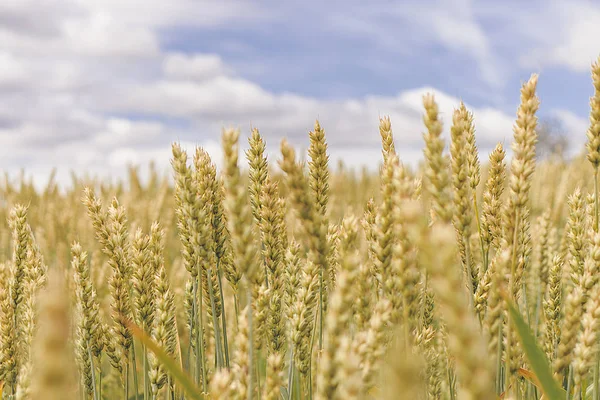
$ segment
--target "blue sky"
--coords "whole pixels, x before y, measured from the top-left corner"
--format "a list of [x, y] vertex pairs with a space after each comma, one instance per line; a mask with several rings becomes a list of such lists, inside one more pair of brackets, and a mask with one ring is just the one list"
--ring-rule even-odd
[[273, 161], [283, 136], [302, 149], [315, 118], [319, 118], [328, 135], [333, 160], [339, 157], [351, 166], [375, 166], [379, 161], [378, 117], [390, 114], [401, 158], [412, 164], [421, 157], [421, 96], [429, 90], [435, 93], [446, 122], [460, 99], [474, 112], [479, 146], [485, 153], [498, 141], [509, 142], [521, 84], [534, 72], [539, 73], [540, 118], [558, 117], [571, 135], [573, 151], [580, 149], [585, 141], [589, 96], [593, 94], [589, 65], [600, 55], [600, 6], [590, 1], [385, 1], [218, 1], [178, 0], [159, 2], [136, 0], [47, 0], [11, 0], [0, 2], [0, 147], [10, 150], [0, 160], [0, 167], [14, 174], [23, 167], [38, 180], [43, 180], [53, 166], [59, 167], [59, 177], [68, 177], [69, 170], [124, 176], [127, 163], [146, 164], [151, 160], [168, 169], [170, 142], [179, 141], [187, 147], [204, 146], [219, 163], [219, 139], [222, 126], [237, 126], [247, 135], [252, 125], [258, 127], [267, 140]]

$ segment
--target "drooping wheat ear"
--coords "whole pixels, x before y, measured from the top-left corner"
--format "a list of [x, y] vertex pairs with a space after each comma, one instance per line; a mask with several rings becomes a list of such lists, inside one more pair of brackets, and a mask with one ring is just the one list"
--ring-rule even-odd
[[562, 279], [563, 261], [557, 254], [553, 259], [547, 287], [547, 296], [543, 303], [545, 319], [545, 326], [544, 349], [549, 360], [554, 361], [556, 354], [557, 345], [561, 336], [560, 323], [562, 320]]
[[469, 312], [468, 298], [461, 275], [455, 265], [456, 251], [452, 245], [452, 238], [454, 234], [449, 226], [437, 225], [421, 243], [422, 254], [423, 260], [430, 274], [432, 287], [448, 329], [448, 344], [451, 354], [455, 357], [459, 382], [459, 397], [473, 399], [494, 398], [494, 380], [490, 363], [483, 337], [477, 334], [479, 330], [478, 323], [473, 314]]
[[340, 370], [342, 366], [337, 364], [335, 358], [335, 354], [339, 350], [340, 340], [352, 317], [352, 305], [354, 301], [354, 294], [352, 291], [354, 287], [359, 267], [359, 258], [357, 252], [350, 252], [342, 256], [341, 269], [336, 290], [332, 293], [330, 308], [327, 315], [324, 351], [318, 367], [318, 385], [317, 398], [323, 400], [336, 398], [337, 393], [337, 389], [340, 383], [337, 379], [336, 372]]
[[598, 233], [598, 217], [599, 213], [598, 188], [598, 168], [600, 164], [600, 56], [596, 62], [592, 64], [592, 80], [594, 88], [594, 96], [590, 98], [590, 125], [587, 131], [587, 138], [588, 140], [586, 145], [588, 152], [587, 158], [591, 163], [594, 169], [594, 180], [595, 184], [594, 188], [595, 210], [595, 218], [593, 224], [594, 230]]
[[584, 264], [585, 254], [587, 247], [587, 224], [583, 196], [579, 188], [576, 188], [573, 194], [569, 198], [568, 202], [569, 206], [568, 231], [567, 235], [568, 248], [570, 256], [569, 260], [570, 274], [574, 286], [580, 285], [584, 272]]
[[486, 246], [486, 252], [492, 244], [496, 249], [498, 249], [502, 232], [501, 214], [502, 210], [502, 204], [501, 199], [504, 189], [505, 182], [506, 168], [504, 161], [505, 156], [505, 152], [501, 143], [499, 143], [492, 152], [489, 157], [489, 174], [483, 196], [482, 217], [482, 234], [484, 243]]
[[[262, 234], [263, 248], [263, 258], [268, 275], [269, 289], [269, 312], [268, 333], [270, 350], [276, 354], [280, 354], [286, 342], [285, 327], [283, 315], [284, 283], [284, 256], [283, 237], [286, 233], [284, 222], [284, 211], [282, 201], [279, 196], [278, 185], [267, 177], [260, 198], [261, 207], [260, 212], [260, 226]], [[272, 367], [277, 366], [273, 362]]]
[[78, 321], [76, 332], [77, 346], [77, 351], [81, 373], [87, 395], [91, 397], [94, 393], [93, 373], [92, 368], [99, 364], [102, 351], [104, 347], [103, 330], [103, 326], [100, 319], [99, 311], [100, 307], [96, 296], [96, 292], [93, 286], [90, 274], [90, 268], [87, 258], [87, 253], [83, 251], [79, 242], [74, 242], [71, 248], [72, 258], [71, 266], [74, 272], [74, 279], [76, 290]]
[[467, 156], [465, 149], [467, 142], [466, 138], [469, 130], [470, 115], [462, 102], [460, 107], [453, 112], [453, 123], [451, 127], [451, 142], [450, 146], [452, 175], [452, 182], [454, 189], [454, 216], [453, 221], [457, 234], [457, 242], [466, 278], [467, 286], [471, 294], [476, 290], [478, 279], [475, 269], [471, 260], [470, 242], [472, 217], [473, 213], [469, 177], [469, 166]]
[[72, 397], [75, 388], [73, 378], [72, 368], [74, 364], [73, 353], [70, 342], [71, 322], [68, 292], [61, 276], [57, 271], [49, 276], [48, 286], [40, 299], [39, 328], [34, 343], [32, 384], [33, 398], [40, 398], [52, 400], [60, 400]]
[[260, 196], [264, 185], [268, 175], [268, 163], [265, 153], [266, 145], [260, 134], [258, 129], [254, 128], [248, 140], [249, 148], [246, 152], [246, 157], [249, 164], [249, 185], [248, 189], [252, 213], [257, 224], [261, 222], [261, 203]]
[[[149, 250], [151, 263], [155, 272], [154, 278], [155, 282], [155, 313], [154, 324], [152, 328], [152, 336], [156, 343], [166, 350], [169, 355], [174, 356], [177, 352], [178, 334], [175, 318], [176, 312], [174, 295], [170, 287], [169, 281], [165, 267], [163, 254], [164, 244], [164, 232], [158, 223], [153, 223], [151, 227], [150, 234]], [[167, 374], [162, 364], [157, 358], [150, 354], [149, 360], [150, 370], [149, 374], [152, 391], [155, 396], [158, 392], [167, 382]]]
[[281, 389], [283, 382], [282, 370], [284, 369], [283, 355], [278, 353], [273, 353], [267, 357], [266, 364], [266, 375], [265, 390], [263, 398], [266, 400], [279, 400], [281, 397]]
[[239, 130], [228, 129], [223, 131], [222, 138], [222, 144], [224, 156], [224, 167], [225, 205], [226, 213], [229, 217], [228, 223], [232, 238], [234, 262], [231, 264], [234, 270], [225, 273], [228, 279], [233, 279], [235, 284], [230, 280], [235, 286], [243, 274], [252, 282], [258, 270], [256, 260], [256, 247], [254, 243], [254, 237], [251, 208], [247, 199], [247, 194], [242, 183], [238, 164], [239, 150]]

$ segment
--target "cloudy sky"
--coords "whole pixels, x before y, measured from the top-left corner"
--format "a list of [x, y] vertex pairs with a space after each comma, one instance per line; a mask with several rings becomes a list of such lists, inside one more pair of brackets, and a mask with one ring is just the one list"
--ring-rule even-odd
[[422, 155], [421, 96], [433, 90], [448, 123], [453, 108], [462, 99], [475, 114], [479, 147], [486, 152], [498, 141], [509, 142], [521, 84], [534, 72], [539, 72], [540, 116], [560, 118], [572, 137], [572, 146], [578, 150], [584, 143], [589, 97], [592, 93], [589, 66], [600, 53], [600, 6], [588, 1], [489, 1], [447, 0], [366, 1], [358, 0], [329, 1], [179, 0], [1, 0], [0, 9], [0, 168], [16, 175], [22, 167], [37, 180], [43, 180], [55, 166], [63, 180], [71, 171], [123, 175], [129, 163], [145, 165], [152, 159], [164, 170], [168, 167], [171, 141], [203, 146], [219, 161], [219, 137], [223, 126], [236, 126], [247, 136], [252, 125], [261, 129], [275, 160], [279, 141], [285, 137], [300, 148], [306, 148], [308, 132], [318, 117], [326, 131], [333, 160], [342, 159], [349, 165], [377, 165], [379, 158], [378, 116], [390, 115], [401, 157], [411, 164]]

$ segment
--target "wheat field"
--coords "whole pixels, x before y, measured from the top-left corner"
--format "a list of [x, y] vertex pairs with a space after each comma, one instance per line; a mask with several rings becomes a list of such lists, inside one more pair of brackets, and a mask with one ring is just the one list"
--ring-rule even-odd
[[0, 190], [0, 219], [6, 222], [0, 230], [0, 381], [5, 399], [383, 399], [600, 399], [600, 251], [598, 170], [600, 165], [600, 58], [592, 67], [593, 95], [586, 149], [569, 161], [554, 157], [536, 163], [537, 74], [522, 85], [510, 152], [500, 144], [485, 158], [478, 153], [474, 117], [464, 104], [456, 104], [447, 141], [434, 94], [423, 94], [423, 166], [415, 169], [403, 166], [389, 117], [380, 119], [382, 158], [379, 174], [358, 173], [330, 167], [325, 130], [317, 121], [309, 135], [308, 162], [283, 138], [277, 160], [266, 160], [266, 144], [257, 128], [249, 132], [247, 152], [239, 151], [243, 137], [238, 129], [222, 130], [223, 164], [218, 170], [204, 148], [189, 154], [177, 143], [172, 144], [171, 177], [152, 170], [146, 183], [133, 168], [127, 180], [115, 183], [74, 177], [70, 188], [61, 188], [52, 180], [40, 191], [24, 179], [16, 183], [6, 179]]

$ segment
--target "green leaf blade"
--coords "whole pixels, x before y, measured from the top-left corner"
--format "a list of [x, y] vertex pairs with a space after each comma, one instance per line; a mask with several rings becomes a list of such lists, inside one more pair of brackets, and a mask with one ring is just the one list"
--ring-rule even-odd
[[551, 400], [562, 400], [566, 398], [566, 393], [554, 379], [550, 365], [544, 353], [537, 344], [535, 338], [518, 310], [511, 301], [507, 299], [508, 309], [516, 330], [518, 338], [522, 345], [526, 356], [533, 372], [539, 381], [541, 388], [544, 393], [546, 399]]
[[134, 337], [135, 337], [150, 350], [154, 353], [171, 375], [181, 386], [191, 399], [198, 400], [202, 400], [204, 397], [201, 391], [187, 374], [180, 368], [175, 360], [168, 355], [166, 351], [155, 342], [137, 325], [130, 321], [125, 321], [126, 325]]

